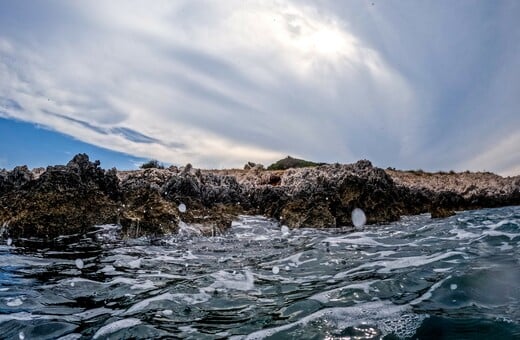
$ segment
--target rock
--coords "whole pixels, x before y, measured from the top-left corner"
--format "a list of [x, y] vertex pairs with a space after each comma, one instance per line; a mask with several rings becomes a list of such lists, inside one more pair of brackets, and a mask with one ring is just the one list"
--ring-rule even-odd
[[455, 211], [447, 208], [435, 207], [431, 209], [431, 218], [444, 218], [449, 217], [455, 215]]
[[[66, 166], [48, 166], [45, 171], [31, 172], [25, 167], [18, 167], [10, 171], [0, 170], [0, 224], [7, 225], [7, 231], [11, 237], [37, 237], [48, 239], [63, 235], [84, 233], [96, 224], [119, 223], [125, 236], [160, 235], [177, 232], [181, 222], [196, 225], [204, 233], [210, 235], [218, 234], [230, 226], [232, 220], [241, 214], [258, 214], [277, 219], [292, 228], [307, 227], [329, 228], [352, 225], [351, 214], [356, 207], [363, 210], [369, 224], [397, 221], [403, 215], [430, 212], [433, 218], [450, 216], [457, 210], [520, 204], [520, 177], [505, 178], [489, 173], [429, 173], [416, 171], [404, 172], [391, 169], [381, 170], [365, 159], [349, 165], [334, 164], [270, 171], [261, 169], [258, 164], [248, 163], [249, 170], [194, 170], [189, 163], [180, 170], [174, 166], [164, 169], [151, 168], [132, 171], [102, 170], [98, 161], [92, 163], [86, 154], [75, 156]], [[187, 207], [180, 212], [178, 208], [181, 204]]]
[[106, 175], [104, 170], [99, 168], [99, 162], [90, 162], [87, 155], [78, 155], [65, 166], [50, 166], [40, 177], [31, 180], [26, 168], [13, 170], [8, 178], [13, 189], [0, 196], [0, 206], [8, 207], [0, 211], [0, 221], [8, 226], [8, 233], [15, 237], [32, 237], [53, 238], [61, 235], [81, 233], [89, 229], [95, 224], [116, 223], [117, 211], [114, 199], [119, 193], [117, 179], [112, 172]]

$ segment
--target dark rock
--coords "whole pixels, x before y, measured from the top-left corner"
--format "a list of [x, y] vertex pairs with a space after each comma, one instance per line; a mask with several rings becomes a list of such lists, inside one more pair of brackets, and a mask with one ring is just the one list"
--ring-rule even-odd
[[[176, 232], [186, 223], [196, 227], [204, 234], [213, 235], [226, 229], [239, 214], [259, 214], [277, 219], [292, 228], [305, 227], [323, 228], [348, 226], [352, 224], [351, 213], [354, 208], [363, 208], [369, 224], [397, 221], [402, 215], [430, 212], [433, 218], [451, 216], [456, 210], [520, 204], [520, 178], [505, 178], [487, 173], [456, 173], [432, 174], [418, 171], [402, 172], [391, 169], [385, 171], [373, 166], [367, 159], [348, 165], [333, 164], [285, 170], [265, 171], [256, 164], [248, 164], [249, 170], [194, 170], [189, 163], [180, 171], [175, 166], [164, 169], [153, 168], [133, 171], [102, 170], [98, 161], [92, 163], [86, 154], [77, 155], [65, 166], [49, 166], [45, 171], [31, 172], [25, 167], [18, 167], [10, 171], [0, 170], [0, 225], [5, 225], [10, 236], [51, 238], [62, 235], [87, 232], [94, 224], [119, 223], [124, 234], [130, 237], [145, 235], [159, 235]], [[185, 205], [187, 209], [178, 210], [180, 204]]]
[[431, 218], [444, 218], [449, 217], [455, 215], [455, 211], [447, 208], [438, 207], [434, 207], [431, 211]]
[[116, 203], [109, 197], [117, 191], [117, 183], [110, 184], [114, 179], [110, 177], [106, 178], [104, 170], [99, 168], [99, 162], [90, 162], [87, 155], [78, 155], [65, 166], [58, 166], [50, 167], [38, 178], [31, 181], [25, 167], [14, 171], [8, 178], [13, 189], [0, 196], [0, 206], [8, 207], [0, 211], [0, 221], [8, 227], [8, 232], [15, 237], [24, 237], [33, 236], [47, 238], [51, 238], [62, 235], [80, 233], [84, 232], [96, 224], [111, 223], [116, 222]]

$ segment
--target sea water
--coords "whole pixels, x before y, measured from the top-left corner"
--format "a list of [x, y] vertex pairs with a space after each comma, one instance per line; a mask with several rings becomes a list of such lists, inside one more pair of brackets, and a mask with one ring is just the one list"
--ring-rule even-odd
[[520, 206], [495, 209], [462, 212], [447, 219], [430, 219], [429, 215], [405, 217], [399, 222], [351, 229], [290, 229], [272, 220], [255, 216], [240, 216], [226, 233], [213, 237], [203, 237], [194, 226], [185, 225], [179, 236], [120, 240], [117, 226], [106, 225], [73, 244], [41, 249], [20, 247], [24, 240], [11, 240], [0, 245], [0, 337], [8, 339], [63, 339], [176, 338], [199, 339], [391, 339], [406, 338], [429, 339], [520, 339]]

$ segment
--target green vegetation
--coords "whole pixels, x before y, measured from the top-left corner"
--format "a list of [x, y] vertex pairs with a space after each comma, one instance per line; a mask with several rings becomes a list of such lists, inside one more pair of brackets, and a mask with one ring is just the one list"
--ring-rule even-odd
[[270, 170], [285, 170], [290, 168], [294, 168], [313, 167], [326, 164], [327, 163], [317, 163], [300, 159], [294, 158], [290, 157], [292, 156], [287, 156], [287, 157], [276, 162], [270, 165], [267, 169]]
[[164, 165], [157, 160], [151, 160], [147, 162], [142, 164], [140, 167], [142, 169], [149, 169], [153, 168], [160, 169], [164, 169]]

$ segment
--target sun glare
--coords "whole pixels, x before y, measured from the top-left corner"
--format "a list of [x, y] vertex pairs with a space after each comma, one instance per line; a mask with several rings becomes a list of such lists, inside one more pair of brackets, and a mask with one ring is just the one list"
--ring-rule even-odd
[[333, 30], [327, 29], [322, 29], [308, 38], [311, 39], [311, 44], [314, 50], [319, 53], [327, 55], [331, 55], [336, 54], [342, 51], [345, 46], [345, 40], [341, 33]]

